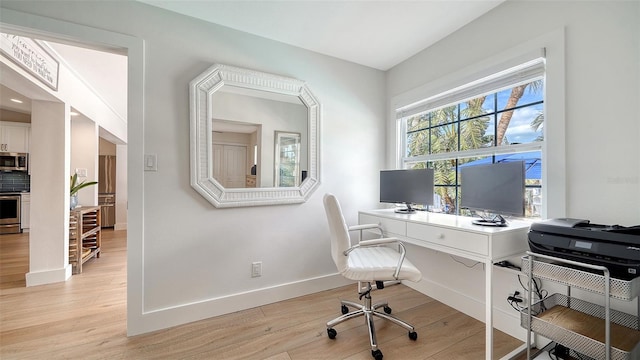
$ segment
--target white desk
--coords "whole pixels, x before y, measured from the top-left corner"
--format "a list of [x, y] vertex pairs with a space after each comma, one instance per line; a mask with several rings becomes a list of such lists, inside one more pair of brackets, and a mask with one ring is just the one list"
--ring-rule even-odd
[[385, 236], [396, 237], [408, 243], [484, 263], [485, 267], [485, 291], [486, 359], [491, 360], [493, 355], [493, 295], [492, 272], [494, 263], [524, 252], [528, 250], [527, 235], [530, 224], [522, 221], [511, 221], [508, 227], [493, 227], [481, 226], [472, 224], [472, 218], [443, 214], [423, 212], [419, 211], [413, 214], [396, 214], [393, 209], [359, 211], [359, 224], [378, 224], [382, 226]]

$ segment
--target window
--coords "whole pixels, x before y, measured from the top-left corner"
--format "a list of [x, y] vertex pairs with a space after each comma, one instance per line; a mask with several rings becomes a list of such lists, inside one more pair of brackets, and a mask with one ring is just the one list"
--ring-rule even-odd
[[397, 118], [400, 122], [400, 160], [402, 168], [433, 168], [435, 172], [435, 195], [433, 211], [464, 215], [470, 215], [467, 210], [459, 209], [460, 194], [459, 167], [464, 164], [478, 164], [524, 160], [526, 165], [526, 217], [541, 217], [542, 195], [542, 163], [544, 136], [544, 59], [537, 59], [524, 64], [396, 110]]

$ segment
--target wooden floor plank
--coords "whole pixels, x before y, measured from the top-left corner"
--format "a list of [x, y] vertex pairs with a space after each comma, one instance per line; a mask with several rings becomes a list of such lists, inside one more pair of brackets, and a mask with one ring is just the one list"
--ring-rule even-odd
[[[0, 359], [250, 359], [287, 360], [310, 359], [371, 359], [367, 328], [362, 317], [337, 325], [338, 337], [330, 340], [326, 332], [326, 322], [340, 315], [340, 300], [359, 302], [355, 284], [292, 299], [133, 337], [126, 337], [126, 231], [104, 230], [102, 257], [89, 260], [83, 267], [83, 273], [74, 275], [66, 282], [25, 288], [24, 276], [28, 269], [28, 234], [0, 235]], [[417, 342], [410, 340], [404, 329], [383, 320], [375, 320], [379, 345], [386, 359], [481, 359], [484, 352], [484, 324], [403, 285], [398, 285], [372, 292], [374, 303], [387, 300], [395, 315], [413, 324], [419, 334]], [[496, 354], [506, 354], [521, 342], [496, 331]]]

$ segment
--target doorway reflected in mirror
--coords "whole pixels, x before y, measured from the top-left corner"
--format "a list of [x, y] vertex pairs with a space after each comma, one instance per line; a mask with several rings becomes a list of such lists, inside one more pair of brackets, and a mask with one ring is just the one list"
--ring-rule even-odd
[[[201, 195], [216, 207], [232, 207], [303, 203], [319, 185], [319, 138], [320, 104], [304, 82], [297, 79], [224, 65], [217, 64], [212, 66], [190, 82], [191, 185]], [[277, 133], [296, 134], [296, 146], [284, 142], [279, 145], [276, 157]]]

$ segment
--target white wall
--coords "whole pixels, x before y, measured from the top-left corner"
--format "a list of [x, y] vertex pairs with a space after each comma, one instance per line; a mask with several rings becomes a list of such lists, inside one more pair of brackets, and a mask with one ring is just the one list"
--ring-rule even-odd
[[[70, 168], [68, 174], [74, 174], [79, 169], [86, 169], [86, 176], [78, 175], [78, 183], [85, 182], [98, 181], [98, 166], [99, 146], [98, 127], [96, 123], [83, 117], [73, 117], [71, 120], [71, 143], [70, 147], [71, 161]], [[82, 188], [78, 193], [78, 204], [84, 206], [93, 206], [98, 205], [98, 185]]]
[[55, 282], [64, 281], [70, 277], [72, 269], [68, 262], [69, 228], [69, 192], [70, 144], [69, 140], [71, 127], [69, 106], [60, 102], [32, 101], [30, 162], [31, 166], [31, 199], [29, 249], [29, 271], [26, 275], [26, 286], [33, 286]]
[[[128, 333], [133, 334], [153, 330], [245, 308], [342, 284], [329, 254], [328, 232], [322, 202], [324, 192], [332, 192], [341, 198], [348, 222], [356, 222], [357, 209], [377, 207], [377, 178], [384, 154], [385, 87], [382, 72], [279, 43], [131, 2], [58, 2], [2, 1], [3, 7], [134, 36], [144, 40], [144, 70], [130, 64], [130, 76], [144, 75], [144, 88], [129, 90], [130, 97], [144, 92], [144, 118], [129, 117], [129, 190], [141, 183], [142, 191], [129, 192]], [[216, 209], [189, 186], [189, 119], [188, 82], [214, 63], [228, 64], [304, 80], [323, 106], [320, 130], [321, 150], [321, 185], [305, 204], [296, 205], [223, 209]], [[144, 144], [143, 153], [158, 154], [158, 172], [142, 172], [140, 144]], [[250, 278], [251, 261], [263, 261], [263, 277]], [[48, 26], [48, 22], [38, 18], [30, 22], [30, 26]], [[62, 31], [74, 31], [73, 26], [51, 26]], [[141, 105], [130, 100], [130, 111]], [[144, 120], [143, 134], [138, 128]], [[139, 215], [142, 223], [133, 222]]]
[[566, 120], [566, 149], [567, 177], [567, 216], [590, 219], [595, 222], [632, 225], [640, 222], [640, 201], [639, 112], [637, 104], [640, 92], [639, 76], [640, 40], [640, 3], [631, 1], [543, 2], [525, 1], [508, 1], [452, 35], [388, 71], [388, 93], [390, 98], [473, 64], [550, 32], [565, 28], [566, 32]]
[[[566, 210], [549, 209], [549, 215], [589, 219], [596, 223], [630, 225], [640, 224], [640, 111], [637, 104], [640, 96], [640, 2], [616, 1], [560, 2], [508, 1], [434, 45], [391, 69], [387, 74], [387, 94], [389, 103], [430, 84], [437, 83], [446, 76], [477, 65], [529, 42], [544, 44], [547, 34], [564, 37], [550, 45], [546, 52], [555, 62], [562, 51], [565, 64], [557, 73], [565, 79], [559, 83], [557, 77], [547, 83], [547, 106], [553, 106], [555, 114], [561, 114], [564, 127], [546, 134], [550, 149], [564, 149], [566, 169], [548, 174], [551, 185], [562, 187], [554, 201], [566, 202]], [[446, 256], [435, 253], [421, 253], [416, 256], [414, 247], [412, 259], [422, 269], [430, 269], [439, 275], [426, 275], [426, 283], [434, 282], [432, 294], [455, 293], [449, 298], [461, 303], [476, 302], [475, 312], [482, 318], [483, 289], [476, 285], [482, 282], [482, 270], [466, 268]], [[518, 316], [502, 299], [519, 287], [514, 275], [500, 271], [497, 275], [500, 286], [494, 294], [502, 313]], [[387, 166], [393, 166], [395, 120], [389, 116]], [[631, 313], [637, 312], [634, 302], [615, 305]], [[551, 124], [554, 118], [547, 118], [547, 130], [558, 123]], [[550, 151], [550, 161], [562, 156]], [[454, 270], [445, 274], [440, 271], [442, 267]], [[561, 184], [566, 176], [566, 187]]]

